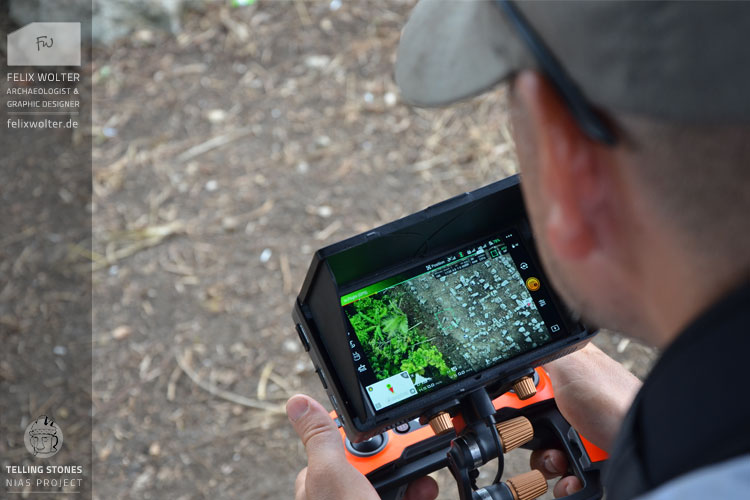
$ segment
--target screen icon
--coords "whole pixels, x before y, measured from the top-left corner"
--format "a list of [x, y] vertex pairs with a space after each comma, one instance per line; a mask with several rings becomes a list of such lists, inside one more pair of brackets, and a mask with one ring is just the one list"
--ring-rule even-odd
[[416, 388], [410, 377], [408, 372], [402, 372], [377, 382], [367, 387], [368, 394], [374, 406], [378, 409], [387, 407], [417, 394]]
[[526, 285], [529, 290], [533, 292], [539, 290], [540, 286], [540, 282], [538, 278], [534, 277], [529, 277], [526, 281]]

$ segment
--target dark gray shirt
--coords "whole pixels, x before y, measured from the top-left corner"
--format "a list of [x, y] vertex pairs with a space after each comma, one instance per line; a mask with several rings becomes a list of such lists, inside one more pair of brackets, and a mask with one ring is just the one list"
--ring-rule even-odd
[[644, 495], [637, 497], [637, 500], [701, 500], [710, 499], [733, 500], [747, 500], [750, 496], [750, 454], [700, 469], [679, 477]]

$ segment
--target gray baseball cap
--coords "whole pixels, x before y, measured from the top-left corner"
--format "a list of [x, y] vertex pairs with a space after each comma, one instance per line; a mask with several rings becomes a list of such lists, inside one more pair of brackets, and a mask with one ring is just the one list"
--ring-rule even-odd
[[[562, 1], [513, 1], [512, 6], [529, 25], [586, 99], [596, 108], [685, 122], [750, 122], [750, 2], [691, 1], [677, 2], [645, 1]], [[397, 56], [395, 78], [405, 100], [419, 106], [440, 106], [479, 94], [524, 69], [532, 68], [545, 69], [514, 19], [503, 8], [503, 2], [488, 0], [420, 0], [403, 30]]]

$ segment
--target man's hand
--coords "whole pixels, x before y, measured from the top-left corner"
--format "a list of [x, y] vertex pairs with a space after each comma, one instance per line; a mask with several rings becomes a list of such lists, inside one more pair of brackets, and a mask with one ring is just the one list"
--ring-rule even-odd
[[[550, 375], [558, 408], [567, 421], [582, 435], [605, 451], [610, 451], [621, 426], [624, 417], [641, 385], [640, 381], [621, 365], [592, 344], [588, 344], [583, 349], [559, 359], [545, 366]], [[541, 471], [548, 479], [564, 474], [568, 467], [566, 456], [559, 450], [536, 450], [531, 456], [531, 466]], [[580, 480], [574, 476], [566, 476], [558, 482], [553, 491], [555, 497], [567, 496], [582, 488]]]
[[[313, 399], [303, 395], [295, 395], [287, 402], [286, 411], [291, 423], [304, 445], [308, 459], [308, 466], [301, 471], [297, 477], [295, 485], [295, 500], [341, 500], [345, 499], [378, 500], [378, 495], [367, 479], [346, 460], [343, 444], [338, 429], [324, 408]], [[434, 500], [437, 496], [438, 490], [436, 482], [427, 476], [413, 482], [407, 490], [404, 500]]]

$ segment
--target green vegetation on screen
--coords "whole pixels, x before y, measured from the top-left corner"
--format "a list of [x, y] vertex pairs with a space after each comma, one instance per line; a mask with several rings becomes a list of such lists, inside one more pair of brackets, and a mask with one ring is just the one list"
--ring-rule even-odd
[[455, 380], [456, 376], [448, 367], [441, 352], [419, 330], [418, 325], [410, 325], [406, 313], [400, 308], [396, 297], [385, 296], [380, 298], [376, 297], [366, 297], [347, 305], [346, 311], [355, 332], [378, 379], [381, 380], [405, 371], [412, 375], [416, 374], [431, 378], [443, 375]]

